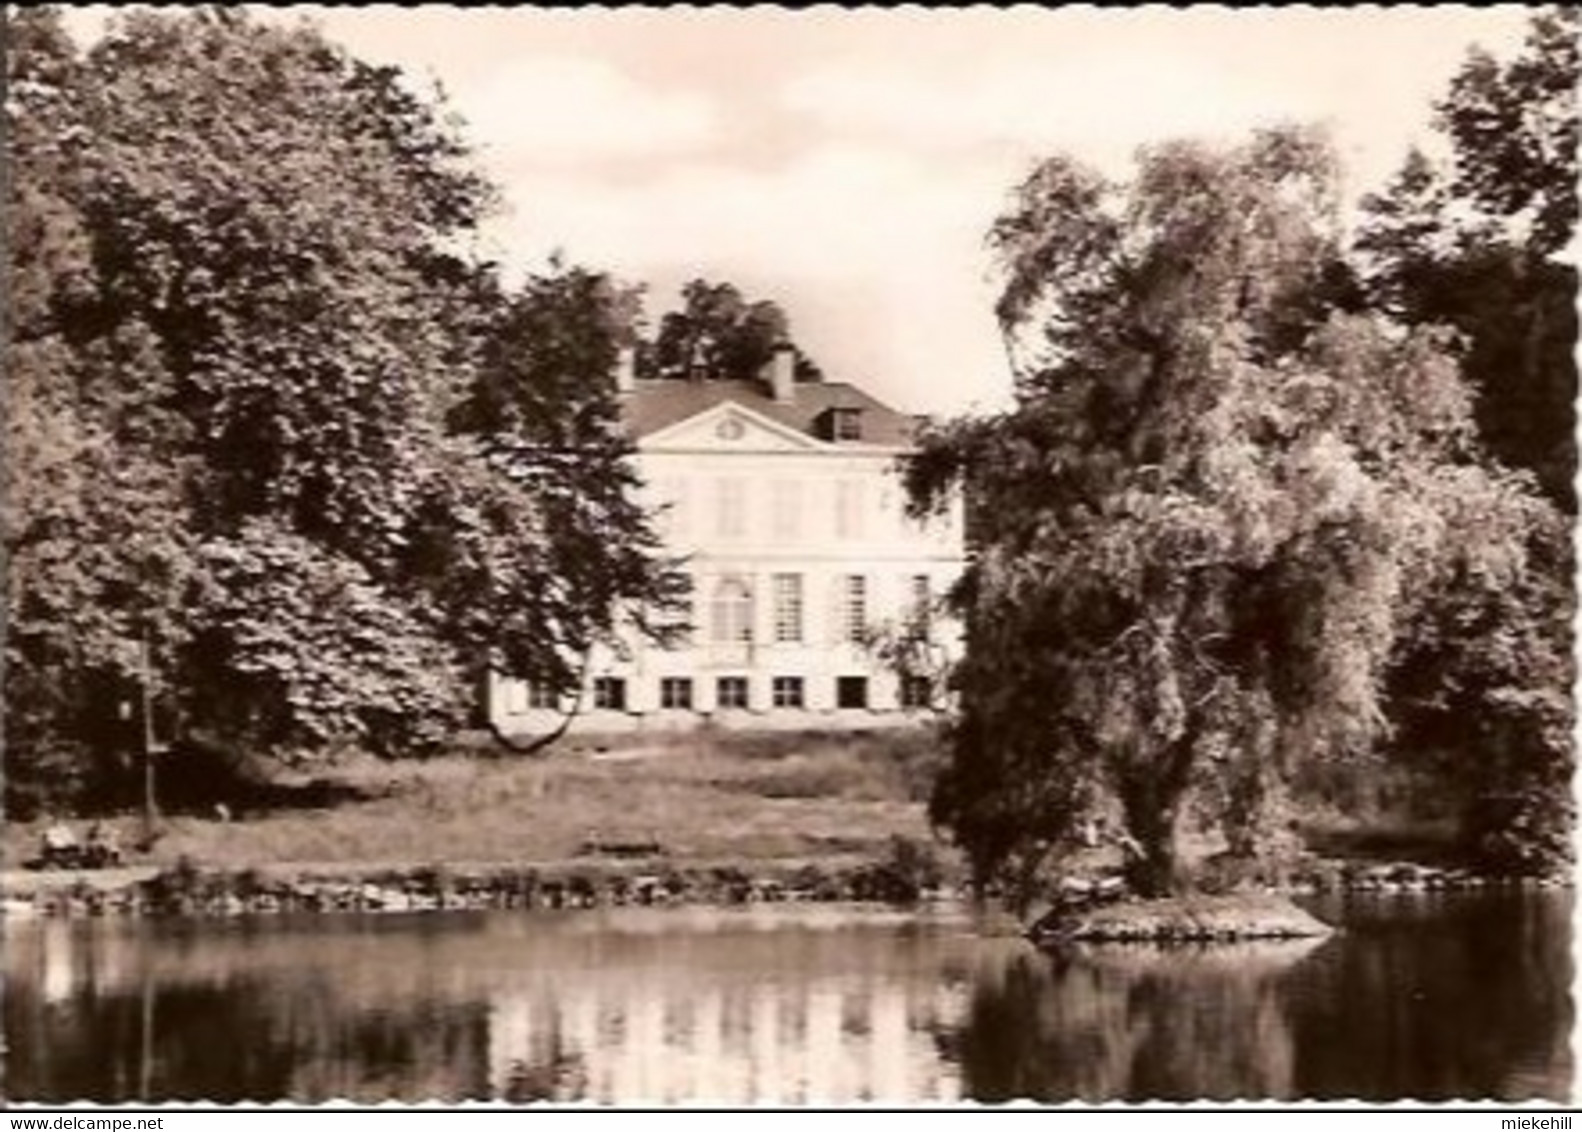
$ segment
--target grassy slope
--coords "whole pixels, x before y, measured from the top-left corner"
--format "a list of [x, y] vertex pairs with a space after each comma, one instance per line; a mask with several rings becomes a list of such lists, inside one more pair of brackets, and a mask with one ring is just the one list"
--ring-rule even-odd
[[[610, 740], [569, 740], [545, 757], [520, 757], [494, 752], [460, 752], [431, 760], [387, 762], [360, 755], [314, 772], [368, 797], [328, 808], [242, 813], [226, 824], [209, 815], [170, 815], [162, 823], [163, 835], [148, 855], [128, 853], [129, 865], [168, 865], [185, 856], [204, 867], [237, 869], [277, 865], [385, 865], [546, 863], [574, 859], [586, 842], [658, 842], [677, 863], [887, 858], [898, 835], [931, 846], [946, 863], [955, 859], [928, 828], [924, 801], [944, 753], [932, 734], [922, 729], [861, 735], [720, 733]], [[1452, 830], [1373, 819], [1343, 819], [1314, 810], [1303, 824], [1310, 848], [1341, 857], [1440, 861]], [[36, 853], [44, 822], [7, 822], [0, 836], [4, 867], [14, 869]], [[1075, 873], [1116, 867], [1119, 855], [1108, 848], [1080, 854], [1065, 864]], [[124, 847], [136, 843], [142, 826], [136, 814], [110, 821]], [[1218, 838], [1191, 834], [1182, 848], [1191, 860], [1222, 848]], [[43, 883], [67, 874], [28, 874]]]
[[[696, 736], [613, 745], [608, 752], [574, 745], [544, 759], [457, 754], [420, 762], [384, 762], [360, 756], [333, 767], [334, 779], [364, 789], [371, 798], [326, 809], [244, 814], [227, 823], [195, 816], [169, 816], [149, 862], [172, 862], [184, 855], [206, 866], [239, 867], [277, 863], [388, 863], [553, 861], [573, 857], [590, 837], [606, 842], [656, 841], [678, 860], [806, 858], [886, 853], [892, 836], [931, 840], [923, 808], [937, 744], [923, 732], [845, 736]], [[10, 823], [3, 834], [6, 865], [13, 867], [36, 851], [41, 823]], [[136, 841], [140, 822], [131, 815], [113, 822], [124, 846]]]

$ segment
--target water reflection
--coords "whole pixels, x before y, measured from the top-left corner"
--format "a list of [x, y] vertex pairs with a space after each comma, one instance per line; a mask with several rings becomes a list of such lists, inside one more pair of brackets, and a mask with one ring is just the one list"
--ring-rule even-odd
[[1294, 1041], [1281, 989], [1313, 952], [1329, 944], [1304, 942], [1236, 945], [1216, 948], [1123, 946], [1079, 948], [1049, 957], [1017, 955], [979, 983], [953, 1052], [979, 1099], [999, 1101], [1025, 1096], [1051, 1100], [1282, 1098], [1297, 1097]]
[[797, 1104], [877, 1099], [950, 1100], [959, 1096], [959, 1076], [942, 1063], [930, 1038], [953, 1013], [947, 990], [929, 996], [900, 979], [832, 979], [789, 985], [774, 981], [686, 985], [641, 978], [612, 985], [585, 983], [563, 995], [547, 984], [500, 995], [492, 1005], [492, 1079], [505, 1082], [506, 1099], [594, 1099], [604, 1103], [643, 1099], [673, 1103], [702, 1098], [729, 1103]]
[[206, 923], [41, 922], [8, 930], [4, 1011], [8, 1092], [18, 1099], [469, 1099], [759, 1103], [902, 1102], [1230, 1097], [1555, 1097], [1570, 1095], [1570, 898], [1555, 895], [1353, 902], [1320, 910], [1351, 925], [1331, 942], [1223, 949], [1099, 948], [1046, 957], [1016, 939], [984, 937], [962, 914], [920, 918], [828, 908], [291, 919]]
[[481, 1003], [453, 999], [411, 983], [388, 994], [349, 966], [313, 959], [314, 936], [269, 938], [244, 930], [206, 939], [202, 931], [90, 922], [50, 922], [8, 932], [5, 1019], [8, 1094], [19, 1099], [131, 1101], [148, 1100], [353, 1099], [371, 1102], [396, 1097], [486, 1095], [487, 1008]]
[[1536, 898], [1507, 894], [1480, 899], [1410, 900], [1359, 897], [1332, 911], [1352, 925], [1352, 945], [1324, 951], [1307, 975], [1290, 988], [1293, 1035], [1303, 1053], [1296, 1082], [1299, 1092], [1374, 1098], [1409, 1097], [1431, 1100], [1470, 1096], [1571, 1098], [1573, 1068], [1570, 1039], [1573, 1024], [1572, 897]]

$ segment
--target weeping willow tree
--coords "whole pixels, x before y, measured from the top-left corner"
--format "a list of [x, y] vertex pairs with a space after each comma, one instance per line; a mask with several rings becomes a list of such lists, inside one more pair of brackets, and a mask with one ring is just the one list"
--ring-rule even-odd
[[1334, 152], [1320, 134], [1285, 128], [1259, 133], [1234, 149], [1175, 143], [1143, 152], [1133, 179], [1116, 184], [1061, 157], [1044, 162], [1019, 186], [989, 235], [1004, 272], [997, 314], [1018, 374], [1016, 407], [997, 418], [960, 421], [936, 430], [907, 469], [911, 508], [922, 515], [966, 488], [976, 553], [952, 599], [968, 630], [967, 655], [952, 676], [960, 698], [951, 764], [938, 783], [932, 814], [965, 847], [980, 879], [1033, 870], [1097, 812], [1119, 815], [1130, 841], [1129, 882], [1141, 894], [1162, 894], [1185, 884], [1179, 843], [1188, 811], [1218, 822], [1232, 851], [1251, 855], [1277, 847], [1283, 787], [1300, 761], [1367, 753], [1388, 729], [1388, 675], [1424, 606], [1468, 587], [1511, 592], [1530, 571], [1530, 550], [1553, 517], [1525, 480], [1490, 463], [1478, 448], [1467, 387], [1434, 331], [1403, 328], [1360, 311], [1342, 263]]

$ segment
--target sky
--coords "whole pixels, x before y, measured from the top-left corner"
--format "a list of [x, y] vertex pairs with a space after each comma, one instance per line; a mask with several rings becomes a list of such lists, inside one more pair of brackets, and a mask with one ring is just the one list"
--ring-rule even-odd
[[1121, 178], [1137, 146], [1181, 136], [1234, 140], [1256, 125], [1288, 121], [1326, 123], [1345, 160], [1350, 197], [1382, 186], [1413, 142], [1429, 139], [1432, 108], [1474, 42], [1501, 56], [1518, 49], [1529, 13], [1521, 7], [1016, 9], [544, 9], [367, 6], [300, 10], [356, 55], [441, 84], [504, 199], [488, 234], [487, 252], [518, 271], [542, 265], [551, 253], [650, 287], [650, 320], [675, 304], [678, 287], [691, 277], [734, 282], [751, 298], [775, 299], [788, 313], [793, 336], [833, 380], [853, 381], [901, 410], [945, 414], [996, 408], [1008, 399], [1010, 379], [992, 312], [995, 287], [984, 235], [1013, 185], [1042, 157], [1063, 152]]

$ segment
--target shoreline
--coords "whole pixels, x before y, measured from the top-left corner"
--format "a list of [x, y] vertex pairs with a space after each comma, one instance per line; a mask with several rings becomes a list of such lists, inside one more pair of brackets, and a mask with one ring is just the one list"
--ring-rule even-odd
[[95, 870], [8, 870], [0, 874], [0, 893], [7, 915], [69, 916], [110, 914], [195, 917], [304, 911], [319, 913], [583, 908], [664, 905], [733, 905], [788, 902], [817, 903], [849, 902], [906, 905], [961, 896], [958, 886], [942, 884], [937, 877], [913, 876], [893, 862], [866, 856], [772, 859], [568, 859], [522, 862], [275, 863], [245, 868], [147, 864]]
[[1028, 938], [1042, 948], [1059, 948], [1072, 944], [1147, 943], [1163, 944], [1274, 941], [1326, 938], [1339, 929], [1299, 906], [1289, 894], [1271, 892], [1216, 895], [1190, 895], [1148, 900], [1120, 901], [1084, 911], [1075, 912], [1056, 910], [1028, 928]]
[[[213, 917], [298, 911], [314, 913], [517, 910], [644, 906], [731, 906], [778, 903], [863, 903], [903, 906], [973, 898], [968, 886], [893, 859], [849, 854], [772, 859], [734, 857], [700, 859], [583, 857], [521, 862], [274, 862], [251, 867], [207, 867], [189, 862], [140, 864], [103, 869], [11, 869], [0, 872], [0, 894], [6, 917], [150, 916]], [[1572, 877], [1495, 877], [1404, 862], [1347, 862], [1316, 875], [1295, 876], [1289, 883], [1186, 898], [1196, 902], [1281, 901], [1327, 893], [1393, 895], [1570, 888]], [[1028, 917], [1027, 929], [1036, 935], [1039, 920], [1113, 916], [1125, 921], [1159, 908], [1159, 902], [1112, 896], [1114, 887], [1101, 878], [1073, 878], [1063, 883], [1048, 915]], [[1224, 937], [1234, 925], [1221, 923], [1214, 934]], [[1231, 933], [1246, 939], [1256, 933], [1250, 929]]]

